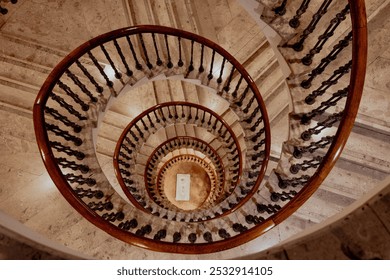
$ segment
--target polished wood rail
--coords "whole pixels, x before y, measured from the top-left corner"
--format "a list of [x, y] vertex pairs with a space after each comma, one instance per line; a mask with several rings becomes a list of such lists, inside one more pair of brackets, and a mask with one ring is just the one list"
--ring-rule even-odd
[[[50, 74], [41, 89], [34, 105], [34, 125], [39, 149], [48, 172], [61, 193], [78, 212], [96, 226], [124, 242], [152, 250], [176, 253], [198, 254], [216, 252], [241, 245], [263, 234], [290, 216], [317, 190], [339, 157], [351, 131], [363, 90], [367, 53], [367, 27], [364, 1], [336, 0], [340, 5], [332, 5], [326, 0], [315, 10], [309, 5], [290, 5], [291, 1], [282, 1], [259, 0], [265, 5], [264, 13], [267, 22], [273, 27], [280, 23], [282, 42], [279, 48], [286, 61], [291, 62], [292, 73], [287, 82], [290, 89], [293, 107], [290, 115], [290, 136], [284, 144], [278, 167], [264, 180], [270, 149], [270, 127], [265, 105], [255, 83], [241, 64], [222, 48], [209, 40], [188, 32], [161, 26], [137, 26], [116, 30], [94, 38], [77, 48], [61, 61]], [[156, 204], [149, 211], [144, 211], [116, 192], [105, 177], [96, 158], [93, 131], [115, 98], [143, 82], [157, 77], [161, 78], [174, 76], [188, 82], [196, 80], [227, 102], [239, 122], [242, 141], [225, 142], [222, 147], [228, 152], [240, 153], [239, 175], [233, 193], [210, 209], [210, 216], [201, 217], [168, 211]], [[127, 185], [125, 189], [132, 187], [132, 164], [139, 153], [139, 149], [149, 136], [162, 127], [163, 118], [173, 126], [178, 118], [155, 114], [150, 110], [142, 113], [143, 117], [131, 122], [128, 137], [122, 135], [116, 150], [116, 166]], [[334, 39], [335, 30], [346, 27], [339, 23], [349, 18], [352, 25], [341, 31], [342, 39]], [[212, 119], [219, 115], [206, 107], [201, 107], [210, 117], [209, 129], [214, 131]], [[105, 73], [106, 66], [115, 73], [114, 78]], [[173, 100], [172, 106], [185, 106]], [[232, 138], [237, 137], [233, 131], [227, 131]], [[164, 104], [157, 104], [155, 108], [161, 108]], [[348, 79], [347, 86], [341, 83]], [[190, 104], [199, 108], [200, 104]], [[218, 135], [224, 140], [226, 135]]]

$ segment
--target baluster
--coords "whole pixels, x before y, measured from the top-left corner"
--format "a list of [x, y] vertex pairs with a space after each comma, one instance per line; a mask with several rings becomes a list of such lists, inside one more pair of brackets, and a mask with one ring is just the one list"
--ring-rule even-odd
[[333, 126], [333, 124], [341, 120], [342, 116], [343, 116], [343, 112], [339, 112], [332, 115], [331, 115], [323, 121], [322, 122], [318, 122], [316, 126], [313, 128], [311, 128], [303, 132], [301, 135], [302, 140], [306, 141], [310, 140], [310, 139], [313, 134], [318, 134], [323, 130], [327, 128], [329, 128]]
[[101, 45], [100, 46], [101, 50], [103, 51], [104, 55], [109, 63], [111, 67], [114, 71], [115, 75], [114, 74], [115, 78], [120, 79], [122, 78], [122, 74], [118, 71], [115, 65], [107, 51], [103, 44]]
[[166, 238], [167, 232], [165, 229], [161, 229], [163, 230], [160, 230], [155, 234], [153, 239], [156, 240], [161, 240], [165, 238]]
[[253, 103], [255, 99], [255, 95], [253, 95], [246, 106], [243, 110], [243, 111], [246, 115], [249, 111], [249, 110]]
[[82, 198], [86, 197], [91, 198], [101, 199], [104, 197], [104, 193], [103, 192], [99, 190], [85, 189], [78, 187], [74, 190], [74, 191], [79, 198]]
[[332, 50], [326, 57], [322, 59], [320, 64], [314, 69], [311, 72], [308, 79], [301, 82], [301, 87], [305, 88], [306, 89], [310, 88], [311, 86], [312, 81], [319, 75], [323, 73], [323, 72], [330, 63], [335, 60], [340, 52], [347, 47], [352, 39], [352, 32], [350, 32], [344, 39], [340, 40], [339, 43], [334, 46]]
[[304, 124], [308, 124], [314, 117], [323, 113], [329, 108], [337, 105], [337, 102], [346, 97], [347, 97], [349, 90], [349, 84], [346, 88], [339, 90], [336, 92], [332, 94], [332, 97], [325, 101], [321, 102], [320, 106], [307, 113], [303, 114], [301, 117], [301, 123]]
[[346, 7], [331, 20], [329, 25], [322, 35], [319, 36], [317, 41], [315, 45], [301, 60], [302, 63], [307, 66], [311, 65], [313, 57], [320, 52], [325, 44], [328, 40], [330, 38], [334, 35], [334, 31], [335, 31], [342, 21], [346, 19], [346, 14], [349, 13], [349, 4], [347, 4]]
[[301, 17], [306, 11], [308, 7], [311, 0], [304, 0], [294, 16], [289, 22], [290, 27], [295, 28], [299, 27], [300, 23], [300, 19]]
[[121, 211], [119, 212], [104, 213], [102, 216], [102, 218], [107, 221], [113, 222], [117, 221], [121, 221], [123, 220], [125, 216], [123, 212]]
[[142, 68], [143, 68], [138, 59], [136, 53], [134, 49], [134, 47], [129, 36], [127, 35], [126, 34], [126, 39], [130, 48], [130, 50], [131, 52], [136, 65], [135, 68], [138, 70], [142, 70]]
[[63, 130], [56, 125], [46, 123], [46, 128], [47, 130], [52, 132], [56, 135], [63, 138], [68, 141], [72, 141], [76, 146], [80, 146], [83, 142], [80, 138], [77, 137], [72, 135], [67, 131]]
[[210, 68], [208, 76], [207, 75], [208, 80], [211, 80], [213, 77], [212, 70], [213, 72], [213, 67], [215, 56], [215, 50], [213, 50], [212, 54], [211, 65], [210, 63]]
[[121, 151], [120, 153], [119, 151], [119, 155], [123, 158], [129, 161], [133, 159], [132, 158], [125, 154], [125, 153]]
[[102, 210], [111, 211], [113, 208], [113, 204], [110, 202], [97, 202], [99, 203], [94, 202], [90, 202], [89, 201], [88, 206], [92, 211], [104, 211]]
[[274, 202], [278, 202], [280, 200], [284, 201], [291, 200], [297, 193], [297, 192], [293, 190], [288, 192], [283, 191], [282, 193], [274, 192], [271, 193], [270, 199]]
[[226, 60], [225, 56], [224, 58], [223, 56], [223, 61], [222, 61], [220, 73], [218, 78], [217, 81], [218, 84], [222, 83], [223, 79], [222, 78], [224, 68]]
[[225, 230], [227, 229], [221, 228], [218, 230], [218, 234], [221, 238], [226, 239], [231, 237], [231, 235]]
[[129, 231], [132, 227], [133, 229], [136, 228], [138, 226], [138, 222], [137, 220], [133, 218], [132, 220], [128, 220], [124, 222], [122, 222], [117, 226], [121, 229], [125, 229], [123, 230]]
[[294, 188], [298, 186], [303, 186], [310, 178], [311, 177], [307, 175], [303, 175], [300, 177], [289, 179], [283, 179], [280, 174], [276, 173], [275, 174], [278, 179], [278, 185], [281, 189], [285, 189], [289, 186], [293, 187]]
[[155, 35], [155, 33], [152, 33], [152, 35], [153, 43], [156, 55], [157, 58], [156, 63], [157, 66], [161, 66], [163, 63], [160, 57], [158, 49], [156, 40]]
[[308, 169], [312, 168], [316, 168], [321, 164], [323, 157], [321, 156], [317, 156], [310, 160], [304, 160], [302, 163], [296, 164], [291, 165], [289, 171], [293, 174], [297, 174], [300, 170], [305, 171]]
[[336, 70], [334, 72], [330, 78], [325, 81], [323, 81], [320, 87], [316, 90], [315, 90], [305, 98], [305, 100], [306, 104], [311, 105], [315, 103], [316, 97], [321, 96], [325, 93], [327, 89], [328, 89], [333, 85], [337, 84], [339, 79], [343, 76], [349, 72], [352, 66], [352, 61], [351, 59], [348, 63], [340, 67]]
[[170, 51], [168, 39], [167, 35], [165, 33], [164, 38], [165, 38], [165, 42], [167, 53], [168, 59], [167, 66], [169, 69], [173, 67], [173, 64], [171, 60]]
[[135, 234], [139, 236], [143, 236], [147, 235], [151, 233], [152, 229], [151, 225], [148, 225], [144, 226], [137, 230]]
[[52, 92], [50, 95], [51, 99], [55, 101], [62, 107], [68, 111], [69, 113], [75, 116], [80, 120], [87, 120], [87, 117], [83, 116], [77, 111], [76, 111], [72, 105], [70, 105], [61, 97]]
[[126, 70], [126, 74], [129, 78], [130, 77], [133, 75], [133, 71], [129, 68], [129, 66], [121, 49], [119, 45], [117, 40], [115, 38], [113, 41], [116, 49]]
[[287, 0], [283, 0], [281, 4], [273, 9], [274, 13], [277, 15], [281, 16], [285, 14], [286, 12], [286, 8]]
[[203, 59], [204, 61], [204, 46], [205, 45], [201, 44], [201, 54], [200, 61], [200, 65], [198, 69], [199, 74], [200, 73], [204, 72]]
[[248, 85], [241, 96], [239, 100], [240, 101], [235, 102], [235, 106], [236, 104], [239, 108], [240, 107], [243, 105], [243, 102], [246, 97], [249, 90], [249, 85]]
[[238, 82], [237, 83], [237, 84], [233, 92], [232, 93], [232, 97], [235, 98], [237, 97], [237, 93], [239, 88], [241, 84], [243, 79], [243, 75], [241, 75]]
[[245, 221], [249, 224], [256, 224], [254, 225], [260, 224], [260, 223], [265, 221], [265, 219], [264, 218], [260, 216], [246, 215], [245, 217]]
[[73, 156], [77, 158], [78, 160], [82, 160], [85, 158], [85, 154], [82, 152], [74, 150], [71, 148], [62, 144], [62, 143], [54, 141], [50, 141], [50, 147], [55, 149], [59, 152], [61, 152], [66, 154], [69, 156]]
[[80, 185], [88, 184], [86, 185], [91, 186], [97, 185], [96, 184], [96, 180], [92, 178], [85, 178], [81, 175], [76, 175], [72, 173], [67, 173], [69, 174], [64, 174], [65, 179], [71, 183], [76, 183]]
[[242, 233], [248, 230], [249, 229], [245, 226], [239, 223], [234, 223], [232, 226], [233, 231], [237, 232], [238, 233]]
[[194, 69], [193, 63], [194, 47], [194, 40], [191, 40], [191, 47], [190, 58], [190, 62], [186, 76], [187, 77], [191, 71], [192, 72]]
[[233, 65], [232, 64], [232, 68], [230, 72], [229, 78], [228, 78], [226, 86], [223, 88], [225, 92], [228, 92], [230, 89], [230, 85], [233, 78], [234, 70], [235, 70], [235, 66]]
[[61, 114], [56, 110], [46, 106], [44, 111], [54, 117], [54, 119], [61, 121], [65, 126], [72, 127], [74, 131], [74, 132], [78, 133], [82, 130], [81, 126], [71, 121], [65, 116], [64, 116]]
[[140, 128], [139, 127], [137, 123], [135, 124], [134, 125], [134, 126], [138, 132], [141, 138], [144, 138], [144, 134]]
[[178, 64], [176, 64], [180, 67], [182, 67], [184, 64], [182, 58], [182, 50], [181, 41], [181, 37], [177, 37], [178, 39], [179, 57]]
[[148, 54], [142, 34], [139, 34], [139, 38], [141, 43], [141, 45], [143, 52], [144, 55], [146, 60], [146, 64], [149, 69], [152, 69], [153, 67], [153, 66], [150, 61]]
[[87, 53], [90, 58], [99, 72], [102, 76], [106, 82], [107, 86], [111, 88], [113, 87], [113, 83], [108, 77], [104, 71], [102, 67], [99, 63], [95, 57], [91, 52], [92, 51], [88, 51]]
[[316, 150], [321, 148], [322, 149], [329, 145], [333, 140], [334, 138], [334, 136], [324, 136], [326, 137], [322, 137], [319, 141], [315, 142], [311, 142], [309, 146], [301, 147], [294, 147], [294, 149], [293, 156], [298, 159], [302, 157], [303, 154], [307, 152], [312, 153], [314, 153]]
[[102, 93], [104, 89], [103, 88], [103, 87], [98, 84], [94, 78], [88, 71], [81, 63], [78, 59], [76, 62], [76, 64], [78, 67], [89, 80], [95, 87], [97, 92], [100, 93]]
[[195, 243], [197, 239], [197, 237], [195, 233], [190, 233], [188, 236], [188, 241], [191, 243]]
[[173, 243], [176, 243], [180, 241], [181, 239], [181, 233], [179, 232], [175, 232], [173, 235]]
[[327, 8], [328, 8], [332, 1], [333, 0], [325, 0], [322, 4], [319, 9], [313, 16], [311, 21], [304, 31], [302, 33], [300, 37], [299, 41], [292, 45], [288, 45], [286, 46], [291, 47], [296, 51], [302, 51], [303, 49], [303, 45], [305, 41], [308, 37], [315, 29], [322, 16], [327, 13]]
[[61, 158], [56, 158], [56, 163], [64, 168], [69, 168], [75, 171], [77, 171], [77, 170], [84, 174], [89, 172], [89, 168], [87, 165], [79, 164], [73, 161], [69, 161], [68, 159], [60, 157]]
[[261, 204], [257, 204], [257, 210], [259, 213], [263, 213], [266, 212], [271, 215], [277, 213], [281, 208], [282, 207], [276, 204], [267, 204], [269, 205]]
[[155, 126], [149, 114], [148, 112], [147, 117], [151, 127], [154, 128], [155, 128]]
[[82, 110], [84, 111], [88, 111], [89, 109], [89, 105], [87, 104], [79, 98], [79, 96], [73, 92], [70, 88], [70, 87], [63, 83], [59, 80], [57, 83], [58, 86], [65, 91], [66, 94], [73, 99], [73, 101], [80, 105]]

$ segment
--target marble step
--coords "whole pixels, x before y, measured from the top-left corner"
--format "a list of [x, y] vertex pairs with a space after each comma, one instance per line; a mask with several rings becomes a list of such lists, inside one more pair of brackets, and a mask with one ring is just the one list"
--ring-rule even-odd
[[0, 53], [3, 55], [14, 58], [20, 61], [26, 61], [31, 63], [35, 65], [39, 65], [44, 66], [51, 69], [55, 67], [60, 61], [63, 58], [68, 54], [67, 52], [37, 43], [33, 41], [18, 37], [13, 35], [9, 35], [5, 33], [0, 33], [0, 40], [1, 41], [0, 48]]

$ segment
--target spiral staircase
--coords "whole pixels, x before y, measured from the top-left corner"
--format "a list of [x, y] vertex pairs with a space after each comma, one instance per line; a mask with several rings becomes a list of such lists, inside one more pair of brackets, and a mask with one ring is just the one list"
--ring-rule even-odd
[[[240, 8], [236, 17], [243, 25], [233, 25], [217, 35], [209, 27], [213, 16], [209, 4], [214, 1], [164, 1], [126, 1], [125, 8], [129, 27], [117, 29], [90, 39], [66, 55], [61, 50], [32, 44], [5, 34], [6, 52], [20, 43], [52, 55], [41, 60], [44, 66], [32, 64], [25, 68], [32, 71], [19, 72], [19, 80], [28, 79], [30, 84], [18, 84], [18, 90], [32, 89], [30, 80], [40, 81], [48, 73], [32, 108], [36, 139], [47, 171], [62, 195], [78, 214], [53, 193], [46, 199], [51, 205], [37, 206], [34, 211], [18, 218], [28, 226], [39, 229], [43, 216], [52, 216], [56, 221], [46, 234], [57, 236], [67, 246], [85, 252], [94, 257], [152, 258], [177, 257], [195, 258], [236, 257], [268, 248], [313, 223], [320, 222], [359, 197], [359, 193], [347, 196], [345, 188], [335, 190], [324, 185], [318, 190], [341, 154], [355, 121], [363, 88], [367, 55], [366, 18], [364, 1], [228, 1]], [[176, 175], [184, 172], [191, 175], [191, 192], [199, 188], [197, 199], [183, 204], [174, 199], [173, 193]], [[5, 53], [2, 63], [15, 62], [16, 67], [25, 66], [22, 59]], [[24, 98], [13, 98], [8, 113], [27, 103]], [[375, 181], [388, 172], [388, 167], [382, 165]], [[301, 207], [310, 197], [317, 199], [315, 205]], [[4, 80], [11, 86], [14, 77], [6, 76], [13, 69], [8, 69]], [[75, 233], [78, 237], [69, 241], [68, 235]], [[33, 190], [26, 195], [43, 195]], [[353, 162], [347, 148], [348, 164]], [[111, 246], [122, 253], [113, 253]], [[31, 107], [23, 109], [26, 116]], [[372, 160], [371, 166], [381, 165]], [[329, 179], [337, 181], [337, 174]], [[248, 19], [248, 12], [255, 20]]]

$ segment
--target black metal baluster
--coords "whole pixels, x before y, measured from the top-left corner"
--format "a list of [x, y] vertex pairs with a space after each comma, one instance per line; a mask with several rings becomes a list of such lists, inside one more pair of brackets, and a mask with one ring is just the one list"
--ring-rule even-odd
[[64, 125], [68, 126], [73, 128], [74, 132], [78, 133], [82, 130], [81, 126], [71, 121], [65, 116], [61, 114], [56, 110], [46, 106], [44, 111], [54, 117], [54, 119], [61, 121]]
[[167, 34], [164, 35], [165, 42], [167, 53], [168, 60], [167, 65], [167, 66], [169, 69], [173, 67], [173, 64], [171, 60], [170, 51], [168, 39]]
[[138, 70], [142, 70], [142, 66], [139, 61], [137, 57], [136, 53], [134, 49], [134, 47], [131, 41], [129, 36], [127, 35], [126, 34], [126, 39], [130, 48], [133, 58], [135, 62], [135, 68]]
[[205, 45], [201, 44], [201, 54], [200, 61], [200, 65], [198, 69], [199, 74], [200, 73], [204, 72], [203, 59], [204, 61], [204, 46]]
[[88, 118], [84, 116], [83, 116], [77, 111], [76, 111], [72, 105], [70, 105], [61, 97], [52, 92], [50, 96], [52, 100], [56, 101], [59, 105], [65, 109], [71, 114], [75, 116], [80, 120], [85, 120]]
[[68, 160], [68, 159], [60, 157], [61, 158], [56, 158], [56, 162], [59, 163], [57, 164], [64, 168], [69, 168], [75, 171], [77, 171], [77, 170], [84, 174], [88, 172], [89, 172], [89, 168], [87, 165], [81, 164], [77, 164], [76, 162]]
[[130, 77], [133, 75], [133, 71], [130, 68], [120, 47], [117, 40], [115, 38], [113, 41], [116, 49], [126, 70], [126, 75]]
[[330, 37], [331, 38], [334, 34], [334, 32], [343, 20], [347, 19], [346, 18], [347, 13], [349, 13], [349, 4], [347, 4], [346, 7], [331, 20], [329, 25], [322, 35], [318, 36], [318, 40], [315, 45], [301, 60], [302, 63], [307, 66], [311, 65], [313, 57], [317, 54], [320, 53], [323, 47]]
[[61, 152], [66, 154], [69, 156], [73, 156], [77, 158], [78, 160], [82, 160], [85, 158], [85, 154], [83, 152], [77, 151], [59, 142], [55, 141], [50, 141], [50, 147], [53, 148], [59, 152]]
[[76, 64], [78, 67], [89, 80], [95, 87], [97, 92], [100, 93], [102, 93], [104, 91], [103, 87], [98, 84], [94, 78], [82, 64], [78, 59], [76, 62]]
[[82, 100], [80, 98], [77, 94], [72, 91], [70, 87], [63, 83], [59, 80], [58, 80], [57, 84], [68, 96], [72, 98], [74, 102], [80, 105], [82, 110], [84, 111], [88, 111], [89, 109], [89, 105], [87, 104]]
[[178, 64], [176, 64], [180, 67], [182, 67], [184, 64], [182, 58], [182, 50], [181, 41], [181, 37], [177, 37], [178, 39], [179, 56]]
[[109, 54], [103, 44], [101, 45], [100, 46], [101, 50], [103, 51], [104, 55], [108, 61], [111, 67], [114, 71], [115, 75], [114, 74], [115, 78], [120, 79], [122, 78], [122, 75], [117, 69]]
[[292, 19], [289, 22], [290, 27], [295, 28], [299, 27], [300, 23], [300, 19], [301, 17], [306, 11], [308, 7], [311, 0], [304, 0], [301, 5], [296, 12], [296, 13]]
[[158, 48], [155, 36], [155, 33], [152, 33], [152, 38], [155, 51], [156, 55], [157, 58], [156, 63], [157, 66], [161, 66], [163, 63], [160, 57]]
[[326, 57], [322, 59], [320, 64], [314, 69], [313, 69], [309, 75], [309, 78], [301, 82], [301, 87], [305, 88], [306, 89], [310, 88], [313, 80], [319, 75], [323, 73], [323, 72], [330, 63], [335, 60], [340, 52], [347, 47], [352, 39], [352, 32], [349, 32], [347, 36], [346, 36], [335, 45], [332, 50]]
[[212, 54], [211, 65], [210, 63], [210, 68], [208, 76], [207, 75], [208, 80], [211, 80], [213, 77], [213, 73], [212, 75], [214, 62], [215, 56], [215, 50], [213, 50]]
[[46, 128], [47, 130], [52, 132], [56, 135], [63, 138], [68, 141], [72, 141], [76, 146], [80, 146], [83, 142], [80, 138], [77, 137], [72, 135], [67, 131], [63, 130], [56, 125], [46, 123]]
[[93, 54], [89, 51], [87, 53], [90, 58], [93, 62], [95, 66], [106, 82], [107, 86], [111, 88], [113, 87], [113, 83], [108, 77], [104, 71], [102, 67], [97, 60]]
[[141, 45], [143, 52], [144, 55], [146, 60], [146, 64], [149, 69], [152, 69], [153, 67], [153, 66], [150, 61], [146, 47], [143, 37], [143, 35], [141, 34], [139, 34], [139, 38], [141, 43]]

